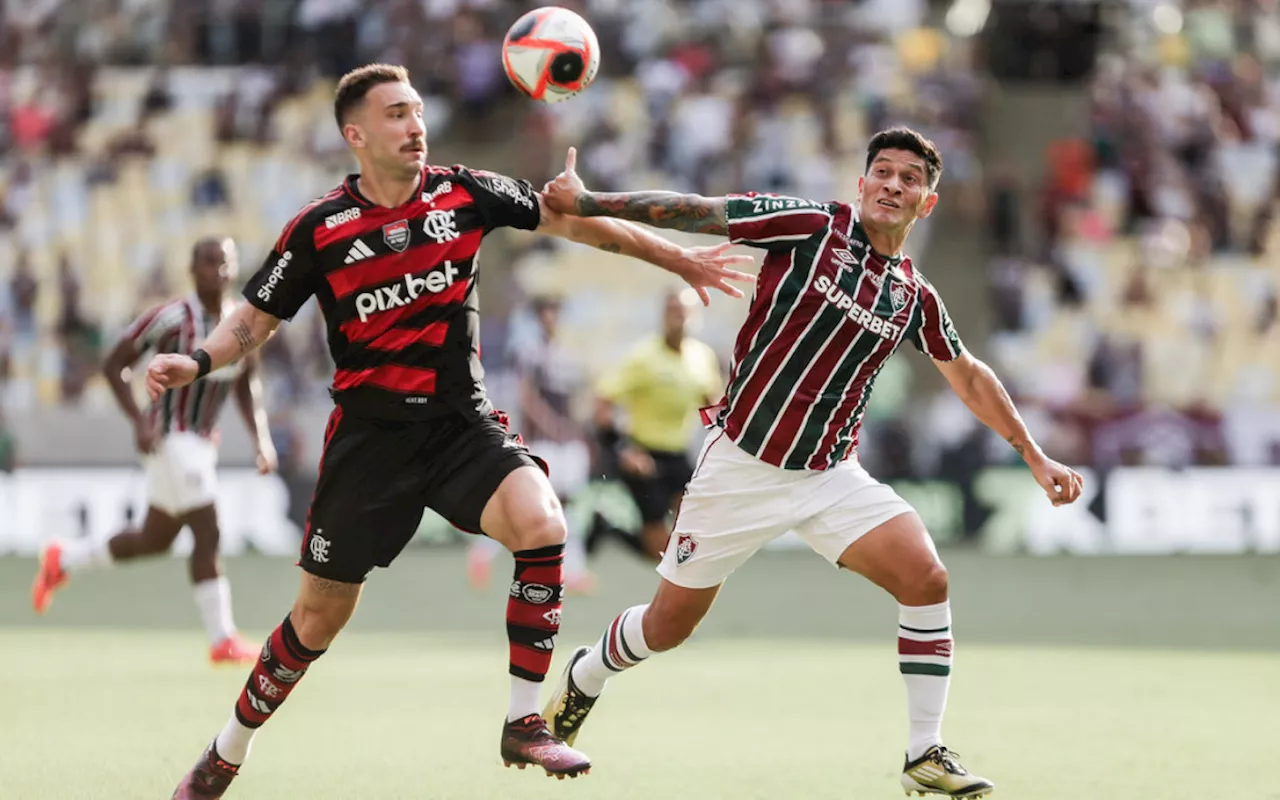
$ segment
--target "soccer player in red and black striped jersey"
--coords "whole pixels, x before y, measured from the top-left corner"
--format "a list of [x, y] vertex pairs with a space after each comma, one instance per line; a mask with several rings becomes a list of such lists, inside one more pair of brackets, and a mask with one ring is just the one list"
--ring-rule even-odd
[[234, 393], [239, 409], [256, 444], [259, 472], [266, 473], [276, 468], [276, 454], [270, 438], [254, 359], [223, 369], [199, 384], [168, 390], [144, 412], [139, 409], [124, 374], [147, 352], [184, 354], [197, 347], [224, 317], [231, 314], [236, 302], [228, 293], [238, 273], [237, 249], [230, 238], [208, 238], [195, 243], [191, 258], [194, 293], [151, 308], [129, 326], [102, 366], [104, 374], [120, 406], [134, 427], [136, 445], [146, 469], [148, 511], [141, 528], [126, 530], [106, 540], [90, 538], [50, 542], [42, 549], [40, 569], [33, 584], [32, 599], [36, 613], [45, 614], [54, 593], [77, 571], [166, 553], [183, 527], [191, 528], [194, 546], [190, 555], [190, 573], [197, 605], [210, 642], [210, 660], [216, 664], [253, 662], [259, 649], [240, 637], [233, 622], [230, 588], [218, 562], [219, 525], [215, 507], [217, 446], [214, 440], [215, 425], [226, 399]]
[[414, 533], [425, 505], [461, 529], [488, 535], [513, 551], [516, 563], [507, 612], [512, 697], [500, 740], [501, 757], [509, 764], [535, 764], [560, 777], [580, 775], [590, 767], [589, 759], [552, 736], [538, 712], [538, 691], [549, 667], [560, 621], [565, 533], [564, 515], [544, 471], [486, 398], [478, 348], [477, 252], [486, 233], [507, 226], [548, 233], [651, 262], [684, 278], [709, 300], [709, 287], [742, 297], [728, 281], [752, 278], [729, 267], [743, 260], [719, 248], [683, 249], [631, 223], [561, 216], [549, 210], [527, 182], [460, 166], [429, 167], [420, 98], [402, 67], [370, 64], [342, 77], [335, 98], [335, 118], [362, 171], [304, 208], [285, 228], [272, 253], [244, 290], [248, 301], [190, 355], [158, 356], [147, 371], [152, 394], [194, 382], [255, 350], [313, 294], [327, 321], [330, 350], [337, 367], [332, 386], [336, 407], [330, 419], [300, 560], [305, 576], [294, 608], [269, 638], [227, 724], [174, 794], [175, 799], [221, 797], [247, 755], [253, 735], [272, 715], [346, 624], [356, 606], [365, 578], [375, 566], [388, 567]]
[[908, 342], [928, 355], [976, 417], [1011, 442], [1054, 505], [1074, 502], [1080, 494], [1081, 476], [1047, 457], [1032, 439], [995, 373], [965, 350], [939, 295], [901, 249], [915, 221], [932, 213], [943, 162], [934, 145], [915, 131], [899, 128], [878, 133], [870, 142], [858, 198], [853, 204], [764, 195], [709, 198], [668, 192], [590, 193], [570, 167], [543, 190], [548, 203], [558, 211], [586, 216], [611, 216], [669, 228], [720, 235], [767, 251], [748, 316], [737, 337], [728, 388], [718, 406], [703, 411], [710, 430], [682, 502], [659, 572], [663, 578], [653, 602], [624, 611], [607, 629], [597, 646], [576, 651], [547, 710], [556, 734], [571, 744], [609, 677], [684, 641], [704, 616], [726, 577], [770, 540], [792, 529], [832, 563], [863, 575], [891, 593], [899, 603], [898, 654], [907, 690], [911, 734], [901, 784], [909, 791], [978, 798], [991, 792], [994, 784], [966, 771], [942, 743], [941, 726], [952, 660], [951, 616], [946, 572], [919, 517], [892, 489], [869, 476], [856, 458], [857, 430], [877, 373], [902, 343]]

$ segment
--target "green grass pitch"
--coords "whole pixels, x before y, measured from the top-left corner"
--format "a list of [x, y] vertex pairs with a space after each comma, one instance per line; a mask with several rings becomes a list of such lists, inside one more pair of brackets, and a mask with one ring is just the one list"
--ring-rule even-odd
[[[613, 681], [577, 744], [596, 761], [589, 777], [563, 782], [502, 767], [496, 747], [508, 687], [500, 626], [503, 580], [479, 596], [464, 589], [456, 553], [409, 558], [404, 570], [377, 574], [356, 620], [257, 738], [252, 756], [227, 798], [369, 799], [574, 798], [901, 798], [897, 783], [906, 731], [904, 692], [896, 670], [891, 603], [812, 559], [769, 555], [736, 577], [694, 642]], [[1030, 800], [1228, 798], [1275, 800], [1280, 793], [1268, 776], [1280, 723], [1280, 643], [1275, 637], [1280, 562], [1239, 559], [1137, 562], [1002, 560], [949, 556], [957, 588], [957, 660], [945, 733], [967, 765], [998, 783], [996, 796]], [[209, 668], [178, 564], [164, 563], [94, 575], [69, 588], [39, 626], [20, 612], [31, 562], [0, 561], [0, 798], [19, 800], [133, 800], [165, 797], [227, 717], [247, 671]], [[646, 599], [652, 573], [625, 561], [609, 560], [603, 596], [571, 600], [556, 671], [573, 645], [594, 637], [613, 611]], [[248, 560], [230, 565], [242, 624], [257, 639], [282, 615], [296, 579], [287, 564]], [[1135, 565], [1145, 570], [1150, 607], [1123, 610]], [[1101, 592], [1120, 610], [1105, 619], [1087, 617]], [[1217, 603], [1222, 623], [1214, 630], [1204, 603]], [[1053, 608], [1079, 591], [1084, 608]], [[816, 586], [817, 601], [798, 594]], [[1188, 594], [1187, 609], [1169, 605]], [[424, 589], [422, 575], [439, 579]]]

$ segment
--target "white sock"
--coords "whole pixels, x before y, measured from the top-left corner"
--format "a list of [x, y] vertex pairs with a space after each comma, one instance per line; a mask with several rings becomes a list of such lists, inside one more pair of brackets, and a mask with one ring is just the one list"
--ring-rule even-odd
[[947, 699], [952, 661], [951, 609], [948, 600], [938, 604], [926, 606], [899, 606], [898, 646], [900, 669], [906, 686], [910, 727], [908, 754], [909, 761], [918, 758], [931, 746], [942, 743], [941, 726]]
[[223, 730], [219, 734], [215, 742], [215, 748], [219, 756], [224, 760], [237, 766], [243, 764], [247, 757], [257, 729], [249, 728], [243, 725], [233, 713]]
[[580, 659], [574, 667], [572, 677], [575, 684], [586, 695], [596, 697], [602, 692], [605, 682], [611, 677], [642, 662], [652, 654], [645, 640], [643, 632], [643, 618], [648, 604], [628, 608], [608, 626], [592, 652]]
[[60, 565], [66, 572], [73, 572], [91, 568], [99, 568], [108, 566], [112, 564], [108, 540], [98, 539], [91, 536], [85, 536], [61, 542], [62, 551]]
[[539, 713], [539, 696], [541, 684], [512, 675], [510, 679], [510, 700], [507, 721], [516, 721], [532, 714]]
[[211, 644], [216, 644], [236, 633], [231, 606], [231, 593], [229, 583], [223, 575], [194, 584], [193, 589], [194, 598]]

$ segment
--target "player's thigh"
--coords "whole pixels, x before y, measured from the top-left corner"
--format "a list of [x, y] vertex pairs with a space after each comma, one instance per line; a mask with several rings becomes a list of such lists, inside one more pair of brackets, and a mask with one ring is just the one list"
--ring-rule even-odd
[[302, 543], [299, 564], [309, 574], [324, 580], [360, 584], [375, 566], [388, 567], [414, 534], [422, 516], [422, 476], [417, 461], [419, 429], [409, 423], [389, 423], [352, 417], [337, 410], [327, 433], [318, 479]]
[[194, 543], [197, 550], [204, 549], [216, 550], [220, 536], [216, 507], [212, 505], [208, 505], [186, 512], [180, 519], [180, 524], [184, 525], [192, 531]]
[[141, 530], [142, 537], [154, 552], [162, 552], [170, 548], [183, 527], [183, 521], [161, 509], [152, 506], [148, 508]]
[[514, 552], [563, 543], [565, 538], [565, 524], [561, 504], [547, 476], [545, 463], [534, 457], [518, 438], [508, 430], [505, 417], [495, 415], [465, 422], [430, 459], [429, 471], [432, 476], [423, 498], [426, 504], [460, 530], [488, 536]]
[[719, 429], [712, 431], [702, 449], [693, 476], [681, 500], [670, 539], [658, 569], [659, 574], [672, 584], [689, 589], [705, 589], [717, 586], [763, 546], [792, 527], [798, 521], [791, 498], [795, 485], [806, 480], [804, 474], [782, 470], [755, 459], [741, 450]]
[[796, 533], [817, 552], [833, 564], [862, 574], [896, 596], [913, 593], [911, 588], [933, 579], [932, 573], [941, 566], [931, 539], [913, 508], [890, 487], [874, 479], [854, 461], [827, 472], [802, 501], [815, 511], [796, 527]]

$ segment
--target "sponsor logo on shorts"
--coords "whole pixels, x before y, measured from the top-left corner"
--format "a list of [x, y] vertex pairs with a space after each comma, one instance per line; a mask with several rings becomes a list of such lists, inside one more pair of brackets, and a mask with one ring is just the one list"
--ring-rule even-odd
[[312, 560], [318, 563], [327, 563], [329, 560], [328, 552], [330, 545], [330, 541], [321, 536], [322, 529], [318, 528], [312, 534], [308, 544], [309, 550]]
[[282, 690], [268, 679], [266, 675], [258, 674], [258, 685], [263, 695], [267, 698], [276, 698], [280, 696]]
[[680, 533], [677, 538], [676, 559], [677, 565], [682, 565], [688, 561], [696, 552], [698, 544], [690, 534], [684, 533]]

